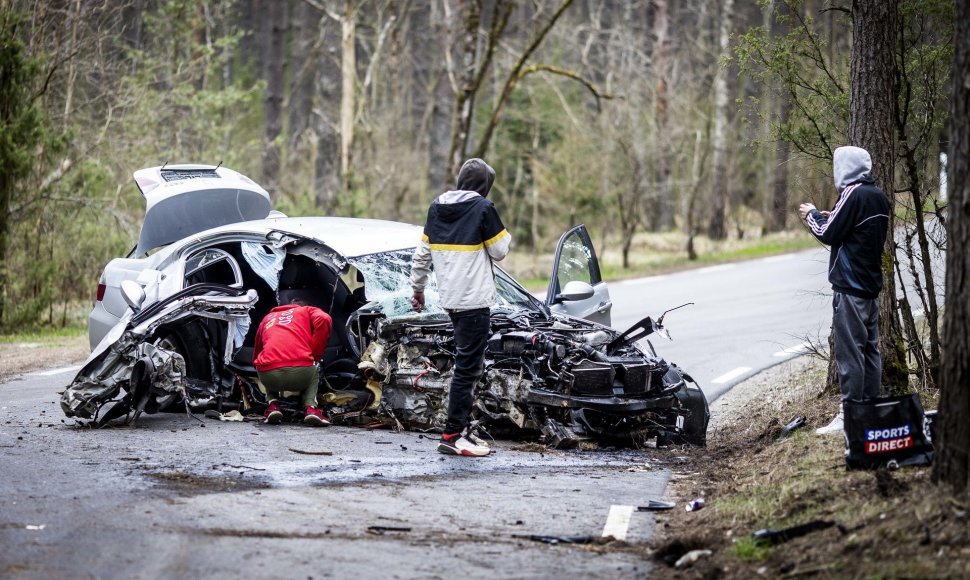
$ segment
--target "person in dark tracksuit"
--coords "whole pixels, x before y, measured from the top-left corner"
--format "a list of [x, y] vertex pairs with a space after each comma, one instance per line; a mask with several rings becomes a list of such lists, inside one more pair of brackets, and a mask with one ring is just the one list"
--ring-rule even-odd
[[[818, 240], [831, 247], [828, 278], [833, 288], [833, 325], [836, 366], [843, 400], [860, 401], [877, 397], [880, 391], [881, 377], [881, 359], [879, 349], [879, 314], [877, 297], [883, 286], [881, 261], [888, 230], [890, 203], [884, 192], [874, 184], [871, 174], [872, 163], [869, 152], [857, 147], [838, 147], [833, 154], [833, 172], [836, 188], [841, 193], [832, 211], [820, 211], [810, 203], [802, 203], [799, 208], [800, 216]], [[816, 430], [819, 435], [843, 431], [842, 407], [830, 425]]]
[[473, 433], [469, 426], [475, 387], [484, 373], [484, 351], [490, 332], [490, 308], [495, 302], [496, 294], [492, 262], [501, 260], [507, 255], [512, 237], [505, 228], [492, 202], [486, 199], [495, 177], [495, 171], [481, 159], [473, 158], [464, 163], [458, 175], [457, 189], [440, 194], [430, 205], [421, 242], [416, 249], [412, 260], [411, 283], [413, 292], [412, 307], [419, 313], [426, 307], [424, 291], [433, 265], [437, 281], [441, 305], [449, 314], [453, 327], [456, 351], [454, 374], [450, 385], [447, 421], [437, 449], [442, 453], [469, 456], [485, 456], [491, 453], [487, 443]]

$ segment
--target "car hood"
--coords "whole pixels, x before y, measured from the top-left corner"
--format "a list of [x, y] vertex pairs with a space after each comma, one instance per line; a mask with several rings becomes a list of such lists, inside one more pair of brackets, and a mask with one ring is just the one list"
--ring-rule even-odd
[[232, 223], [266, 218], [272, 209], [268, 192], [247, 177], [227, 168], [204, 165], [167, 165], [135, 171], [134, 176], [135, 181], [146, 200], [146, 213], [134, 255], [142, 255], [153, 249], [208, 229]]

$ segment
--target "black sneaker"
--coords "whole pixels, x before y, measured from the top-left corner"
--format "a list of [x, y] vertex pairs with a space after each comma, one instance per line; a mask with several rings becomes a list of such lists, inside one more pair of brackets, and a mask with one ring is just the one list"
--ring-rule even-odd
[[475, 444], [460, 433], [454, 433], [450, 434], [443, 434], [437, 448], [440, 453], [462, 456], [475, 457], [482, 457], [487, 456], [491, 453], [489, 447]]

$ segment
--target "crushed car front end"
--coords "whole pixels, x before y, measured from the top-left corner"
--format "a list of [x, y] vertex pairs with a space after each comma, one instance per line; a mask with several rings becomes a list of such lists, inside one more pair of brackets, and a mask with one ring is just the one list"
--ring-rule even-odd
[[[556, 447], [570, 447], [585, 439], [640, 444], [654, 439], [704, 445], [709, 414], [705, 396], [689, 376], [674, 364], [641, 349], [636, 340], [650, 332], [639, 327], [623, 333], [593, 322], [551, 312], [502, 271], [496, 269], [497, 305], [492, 310], [490, 335], [486, 346], [484, 375], [476, 389], [473, 415], [496, 433], [527, 435], [541, 433], [546, 443]], [[411, 312], [406, 291], [407, 255], [385, 254], [354, 262], [368, 280], [368, 296], [376, 298], [358, 311], [347, 326], [360, 351], [360, 367], [378, 401], [371, 401], [371, 407], [387, 424], [408, 428], [439, 429], [446, 420], [448, 391], [454, 368], [455, 348], [450, 317], [436, 305], [437, 290], [433, 285], [426, 289], [426, 312], [419, 314]], [[342, 407], [337, 414], [354, 410]]]
[[[495, 309], [491, 318], [491, 336], [487, 342], [484, 377], [477, 387], [473, 415], [496, 433], [542, 433], [545, 442], [555, 447], [570, 447], [585, 439], [642, 443], [654, 438], [704, 445], [708, 408], [703, 395], [676, 366], [642, 351], [634, 344], [615, 343], [620, 333], [604, 326], [560, 316], [546, 318], [533, 312]], [[441, 428], [446, 418], [448, 390], [454, 367], [455, 348], [451, 324], [446, 314], [400, 316], [390, 319], [374, 315], [367, 332], [372, 339], [362, 356], [363, 371], [382, 384], [379, 413], [394, 425], [423, 429]]]
[[129, 311], [96, 347], [72, 382], [61, 395], [61, 407], [66, 416], [92, 420], [97, 425], [130, 413], [154, 412], [181, 401], [192, 407], [202, 406], [219, 395], [220, 386], [230, 390], [233, 382], [211, 381], [194, 381], [187, 376], [185, 359], [174, 349], [168, 348], [166, 335], [181, 326], [208, 320], [225, 328], [224, 360], [228, 362], [234, 343], [239, 343], [249, 327], [249, 312], [257, 300], [256, 293], [216, 284], [197, 284], [136, 312]]

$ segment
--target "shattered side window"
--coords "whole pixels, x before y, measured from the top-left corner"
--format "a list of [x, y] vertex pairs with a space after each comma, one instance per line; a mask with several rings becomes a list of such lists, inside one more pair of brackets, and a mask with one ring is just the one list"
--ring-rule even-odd
[[[415, 314], [411, 306], [412, 291], [410, 281], [412, 251], [395, 251], [368, 255], [355, 258], [350, 261], [363, 274], [365, 290], [368, 301], [379, 303], [385, 315], [390, 318]], [[440, 298], [434, 273], [432, 271], [425, 289], [425, 313], [439, 313], [444, 312], [440, 304]]]
[[592, 260], [589, 247], [584, 242], [578, 232], [572, 232], [563, 245], [558, 266], [558, 280], [560, 289], [564, 287], [568, 282], [579, 281], [592, 284], [592, 276], [590, 264]]

